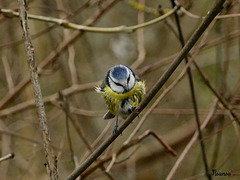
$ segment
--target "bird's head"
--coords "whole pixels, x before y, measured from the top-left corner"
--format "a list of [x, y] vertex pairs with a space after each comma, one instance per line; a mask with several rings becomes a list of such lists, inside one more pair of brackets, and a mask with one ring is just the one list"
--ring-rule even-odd
[[117, 65], [111, 68], [110, 68], [107, 74], [106, 79], [107, 84], [114, 92], [119, 93], [124, 93], [129, 91], [134, 87], [135, 83], [135, 75], [132, 69], [124, 65]]

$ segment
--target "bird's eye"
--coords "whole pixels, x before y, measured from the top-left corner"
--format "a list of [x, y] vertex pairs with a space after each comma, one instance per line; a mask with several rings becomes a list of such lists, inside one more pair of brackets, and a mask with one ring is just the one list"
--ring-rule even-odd
[[130, 80], [130, 74], [127, 79], [127, 84]]

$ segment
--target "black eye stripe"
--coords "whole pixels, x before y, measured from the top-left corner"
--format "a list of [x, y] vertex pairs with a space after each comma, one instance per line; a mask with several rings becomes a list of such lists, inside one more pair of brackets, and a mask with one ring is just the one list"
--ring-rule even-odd
[[127, 79], [127, 83], [129, 83], [130, 79], [130, 74]]
[[115, 85], [123, 87], [123, 85], [116, 82], [109, 76], [109, 77]]
[[117, 86], [119, 86], [123, 87], [123, 85], [115, 82], [113, 81]]

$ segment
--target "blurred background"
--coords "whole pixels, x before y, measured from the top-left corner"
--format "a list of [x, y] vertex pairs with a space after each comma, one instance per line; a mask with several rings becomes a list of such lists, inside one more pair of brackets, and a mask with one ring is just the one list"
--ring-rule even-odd
[[[60, 180], [65, 178], [88, 157], [89, 153], [93, 151], [111, 134], [114, 127], [114, 120], [107, 121], [103, 120], [103, 116], [107, 110], [103, 100], [99, 94], [94, 91], [94, 87], [100, 85], [110, 67], [119, 64], [124, 64], [132, 67], [137, 75], [145, 81], [148, 93], [180, 51], [182, 47], [179, 41], [174, 15], [170, 16], [165, 20], [130, 33], [94, 33], [75, 30], [58, 25], [41, 17], [66, 19], [73, 23], [97, 27], [113, 27], [122, 25], [131, 26], [144, 23], [169, 12], [172, 8], [171, 1], [139, 0], [57, 0], [53, 1], [41, 0], [28, 0], [28, 14], [37, 15], [38, 19], [29, 19], [29, 30], [32, 37], [38, 69], [41, 88], [44, 100], [51, 143], [58, 161], [58, 169]], [[185, 66], [183, 61], [160, 91], [139, 116], [128, 127], [104, 153], [98, 160], [83, 173], [82, 179], [165, 179], [188, 144], [196, 130], [196, 123], [187, 74], [179, 77]], [[219, 102], [209, 86], [208, 81], [239, 119], [240, 111], [240, 81], [239, 14], [240, 2], [236, 0], [227, 0], [220, 17], [216, 18], [191, 51], [189, 60], [194, 59], [197, 65], [191, 65], [200, 122], [208, 122], [202, 133], [209, 170], [215, 169], [219, 172], [231, 173], [240, 175], [239, 125], [228, 110]], [[3, 9], [14, 11], [18, 9], [16, 0], [5, 0], [0, 2], [1, 11], [0, 16], [0, 149], [0, 157], [14, 152], [15, 158], [0, 163], [0, 179], [48, 179], [48, 174], [44, 165], [46, 161], [41, 136], [41, 131], [36, 111], [32, 87], [30, 80], [22, 31], [18, 17], [2, 11]], [[189, 39], [216, 1], [203, 0], [199, 1], [187, 0], [179, 0], [181, 7], [178, 14], [185, 42]], [[200, 146], [200, 141], [196, 138], [188, 152], [171, 179], [206, 179]], [[159, 136], [177, 152], [177, 157], [172, 156], [159, 142], [154, 136], [143, 136], [147, 129]], [[144, 122], [137, 133], [132, 133], [140, 121]], [[128, 140], [133, 143], [127, 148], [122, 144]], [[150, 113], [149, 109], [158, 98], [158, 102]]]

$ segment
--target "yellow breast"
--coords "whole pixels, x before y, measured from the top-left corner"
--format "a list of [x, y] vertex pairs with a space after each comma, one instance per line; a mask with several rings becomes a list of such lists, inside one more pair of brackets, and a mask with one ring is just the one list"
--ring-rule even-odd
[[97, 92], [101, 93], [104, 98], [106, 105], [110, 112], [111, 113], [115, 115], [119, 115], [119, 108], [121, 104], [124, 99], [130, 98], [131, 100], [132, 107], [137, 107], [140, 102], [145, 94], [145, 83], [141, 81], [136, 81], [136, 82], [133, 88], [128, 92], [120, 94], [113, 91], [110, 87], [106, 85], [104, 89], [104, 91], [99, 91], [101, 90], [97, 89]]

